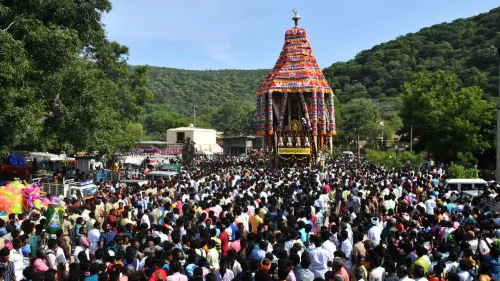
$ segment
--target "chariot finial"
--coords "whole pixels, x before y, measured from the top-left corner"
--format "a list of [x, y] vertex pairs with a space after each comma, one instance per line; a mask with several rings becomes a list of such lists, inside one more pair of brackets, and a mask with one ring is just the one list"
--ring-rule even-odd
[[295, 8], [291, 11], [293, 11], [294, 15], [292, 18], [292, 19], [295, 23], [295, 28], [298, 27], [298, 22], [301, 18], [299, 14], [298, 16], [298, 12], [296, 8]]

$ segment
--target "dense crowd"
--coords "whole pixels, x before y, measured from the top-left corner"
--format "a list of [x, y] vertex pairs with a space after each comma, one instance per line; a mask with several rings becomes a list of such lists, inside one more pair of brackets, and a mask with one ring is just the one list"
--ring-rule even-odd
[[[94, 198], [81, 201], [75, 198], [64, 198], [62, 227], [51, 234], [45, 228], [48, 217], [44, 211], [32, 210], [22, 215], [9, 215], [7, 220], [0, 220], [0, 281], [26, 280], [37, 281], [65, 280], [74, 281], [288, 281], [488, 281], [500, 278], [500, 216], [497, 212], [461, 196], [458, 192], [444, 189], [445, 175], [443, 171], [433, 167], [416, 171], [387, 171], [362, 160], [340, 158], [326, 161], [324, 168], [275, 168], [252, 160], [222, 159], [197, 162], [169, 180], [151, 183], [147, 186], [132, 188], [114, 184], [103, 184]], [[496, 186], [484, 189], [481, 197], [492, 198], [496, 197]]]

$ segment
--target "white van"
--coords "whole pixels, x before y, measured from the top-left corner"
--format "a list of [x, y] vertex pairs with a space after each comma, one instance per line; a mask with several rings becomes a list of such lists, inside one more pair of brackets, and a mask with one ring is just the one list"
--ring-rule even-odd
[[91, 198], [98, 192], [98, 188], [95, 184], [91, 183], [84, 183], [86, 184], [74, 185], [70, 186], [69, 189], [67, 196], [69, 197], [75, 194], [77, 198], [83, 199], [87, 199]]
[[351, 151], [343, 151], [342, 153], [344, 157], [350, 158], [354, 158], [354, 153]]
[[149, 182], [153, 183], [159, 180], [168, 180], [172, 177], [178, 174], [177, 172], [169, 171], [152, 171], [146, 174], [146, 180], [151, 181]]
[[485, 180], [481, 179], [448, 179], [445, 184], [444, 188], [448, 188], [448, 189], [453, 191], [454, 190], [460, 192], [464, 191], [479, 190], [482, 192], [484, 188], [488, 187], [488, 183]]
[[98, 192], [98, 187], [94, 184], [92, 180], [88, 180], [80, 182], [76, 182], [72, 180], [63, 180], [63, 184], [43, 183], [41, 185], [41, 191], [48, 195], [48, 194], [57, 195], [62, 195], [66, 197], [70, 197], [74, 194], [77, 198], [81, 198], [86, 199], [91, 197]]

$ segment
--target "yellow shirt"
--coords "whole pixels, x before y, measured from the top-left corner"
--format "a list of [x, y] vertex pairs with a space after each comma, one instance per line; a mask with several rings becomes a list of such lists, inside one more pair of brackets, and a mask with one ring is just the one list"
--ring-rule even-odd
[[258, 215], [254, 215], [251, 219], [250, 222], [252, 228], [252, 232], [257, 232], [258, 226], [263, 223], [263, 219]]
[[427, 261], [424, 257], [420, 257], [415, 260], [415, 261], [412, 265], [410, 269], [410, 274], [413, 275], [414, 275], [414, 270], [416, 265], [417, 266], [418, 265], [422, 267], [424, 271], [424, 275], [426, 276], [428, 272], [430, 264]]

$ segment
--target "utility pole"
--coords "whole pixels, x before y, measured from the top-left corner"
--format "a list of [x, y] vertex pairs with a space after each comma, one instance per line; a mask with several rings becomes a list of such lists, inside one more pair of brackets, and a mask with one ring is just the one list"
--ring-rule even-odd
[[413, 142], [413, 125], [411, 125], [410, 136], [410, 152], [414, 151], [412, 150]]
[[491, 48], [495, 53], [497, 58], [499, 71], [499, 90], [498, 88], [499, 93], [497, 107], [497, 114], [496, 143], [496, 172], [495, 170], [496, 181], [499, 182], [500, 180], [500, 50], [496, 47], [492, 45], [491, 44]]
[[360, 145], [359, 132], [357, 135], [357, 154], [359, 160], [360, 157]]
[[196, 113], [197, 105], [194, 105], [194, 114], [193, 118], [194, 122], [193, 121], [193, 126], [196, 127]]

